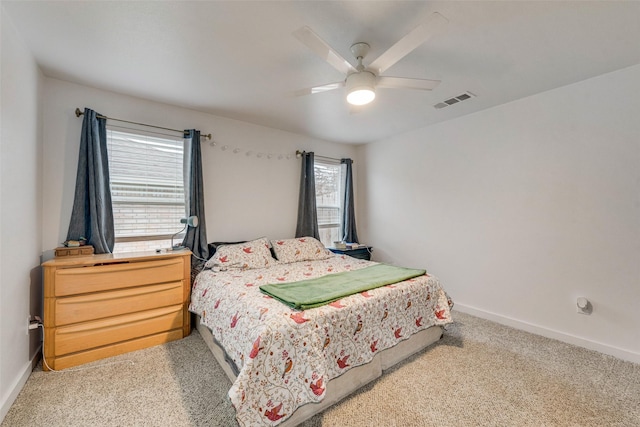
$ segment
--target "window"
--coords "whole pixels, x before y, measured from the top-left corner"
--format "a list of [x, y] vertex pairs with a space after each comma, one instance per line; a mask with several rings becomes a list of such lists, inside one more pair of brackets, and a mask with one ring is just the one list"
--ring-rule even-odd
[[[182, 138], [163, 135], [136, 133], [108, 128], [107, 133], [107, 144], [116, 241], [114, 253], [156, 249], [170, 247], [172, 235], [181, 229], [180, 219], [186, 216], [183, 171], [184, 142]], [[177, 235], [175, 240], [181, 240], [185, 235]]]
[[314, 164], [317, 215], [318, 219], [318, 225], [321, 242], [327, 247], [334, 246], [333, 242], [342, 240], [342, 204], [344, 188], [344, 180], [342, 166], [339, 162], [334, 161], [320, 160], [316, 158]]

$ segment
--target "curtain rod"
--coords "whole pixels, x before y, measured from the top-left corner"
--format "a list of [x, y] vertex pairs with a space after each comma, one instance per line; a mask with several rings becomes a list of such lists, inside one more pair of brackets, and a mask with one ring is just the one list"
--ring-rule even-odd
[[[152, 125], [136, 122], [120, 119], [114, 118], [110, 118], [99, 114], [95, 117], [102, 119], [106, 119], [116, 121], [133, 124], [165, 130], [177, 132], [185, 135], [188, 133], [183, 130], [180, 130]], [[78, 108], [76, 107], [75, 113], [77, 118], [85, 114]], [[201, 137], [211, 140], [212, 138], [211, 133], [207, 134], [201, 134]]]
[[[314, 153], [314, 157], [316, 157], [322, 159], [336, 161], [340, 162], [343, 159], [334, 158], [326, 156], [316, 155]], [[300, 158], [299, 157], [303, 154], [307, 152], [306, 151], [296, 150], [296, 157]]]

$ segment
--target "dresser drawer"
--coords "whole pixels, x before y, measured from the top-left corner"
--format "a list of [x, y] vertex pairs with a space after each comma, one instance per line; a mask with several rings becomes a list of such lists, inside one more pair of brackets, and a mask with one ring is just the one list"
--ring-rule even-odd
[[95, 293], [56, 299], [54, 309], [55, 326], [60, 326], [104, 318], [178, 304], [183, 303], [183, 281], [179, 281], [162, 284], [123, 289], [115, 291]]
[[183, 327], [183, 305], [178, 305], [131, 314], [56, 328], [54, 335], [55, 342], [54, 355], [58, 356], [125, 341], [140, 337]]
[[135, 262], [115, 263], [104, 265], [97, 265], [78, 268], [60, 268], [55, 271], [55, 286], [54, 293], [55, 297], [81, 294], [107, 290], [111, 290], [143, 285], [178, 281], [184, 278], [184, 262], [182, 257], [144, 262]]

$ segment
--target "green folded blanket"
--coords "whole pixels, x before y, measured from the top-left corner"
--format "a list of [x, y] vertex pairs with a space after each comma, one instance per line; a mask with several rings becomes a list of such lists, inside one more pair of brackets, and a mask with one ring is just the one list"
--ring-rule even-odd
[[321, 306], [353, 294], [414, 278], [426, 274], [425, 270], [405, 268], [382, 264], [378, 264], [358, 270], [337, 273], [301, 281], [276, 284], [268, 284], [259, 287], [262, 292], [275, 298], [293, 308], [302, 310]]

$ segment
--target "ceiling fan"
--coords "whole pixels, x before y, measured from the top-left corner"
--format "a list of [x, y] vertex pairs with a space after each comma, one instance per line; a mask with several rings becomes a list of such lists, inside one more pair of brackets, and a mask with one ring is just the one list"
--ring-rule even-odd
[[399, 88], [425, 90], [432, 90], [439, 84], [440, 80], [435, 80], [382, 76], [381, 74], [420, 45], [442, 29], [449, 22], [444, 16], [436, 12], [430, 18], [410, 32], [367, 66], [362, 63], [370, 48], [369, 44], [362, 42], [354, 43], [350, 49], [357, 62], [355, 67], [332, 48], [306, 25], [292, 34], [315, 53], [347, 77], [342, 81], [336, 82], [295, 91], [296, 96], [320, 93], [345, 87], [347, 91], [347, 102], [353, 105], [364, 105], [374, 101], [376, 88]]

